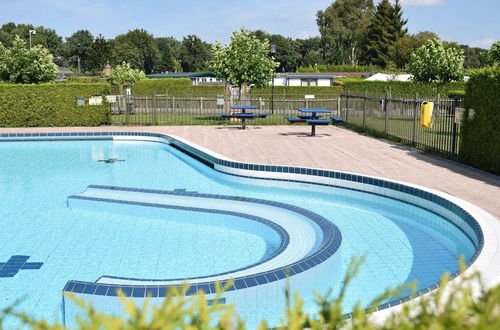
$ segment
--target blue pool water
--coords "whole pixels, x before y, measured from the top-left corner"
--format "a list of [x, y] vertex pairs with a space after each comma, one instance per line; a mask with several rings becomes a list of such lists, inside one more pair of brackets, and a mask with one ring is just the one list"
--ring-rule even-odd
[[[232, 216], [217, 214], [198, 214], [174, 209], [162, 218], [67, 208], [67, 197], [81, 192], [93, 184], [168, 190], [182, 189], [204, 193], [257, 198], [297, 205], [317, 213], [336, 224], [342, 233], [341, 268], [332, 269], [331, 287], [337, 290], [340, 285], [336, 279], [342, 276], [346, 265], [353, 256], [366, 255], [366, 261], [349, 289], [345, 305], [347, 312], [358, 300], [366, 305], [387, 287], [416, 280], [420, 289], [437, 282], [444, 271], [455, 272], [459, 255], [469, 258], [475, 253], [473, 244], [464, 233], [434, 213], [404, 203], [374, 195], [337, 188], [298, 183], [266, 181], [232, 176], [217, 172], [167, 145], [151, 142], [72, 141], [52, 142], [9, 142], [0, 144], [0, 263], [7, 263], [14, 256], [29, 256], [28, 263], [42, 263], [40, 269], [20, 269], [11, 261], [9, 270], [0, 269], [0, 309], [22, 298], [18, 309], [52, 321], [61, 321], [61, 291], [68, 280], [94, 281], [104, 275], [123, 277], [164, 279], [203, 276], [238, 269], [266, 259], [279, 247], [279, 238], [236, 228], [213, 226], [222, 217]], [[276, 325], [281, 313], [271, 309], [255, 318], [264, 316]], [[274, 297], [266, 302], [272, 304], [282, 302], [283, 297]], [[113, 163], [98, 162], [110, 158], [124, 160]], [[305, 307], [313, 312], [314, 305], [308, 300]]]

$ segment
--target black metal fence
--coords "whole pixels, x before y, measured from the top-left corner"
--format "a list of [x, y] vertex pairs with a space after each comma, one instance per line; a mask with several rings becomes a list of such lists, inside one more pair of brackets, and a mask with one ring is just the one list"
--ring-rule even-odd
[[268, 95], [252, 96], [240, 100], [224, 96], [193, 96], [153, 95], [133, 96], [116, 96], [116, 102], [111, 103], [113, 124], [138, 125], [232, 125], [231, 120], [227, 121], [219, 115], [224, 112], [231, 113], [230, 105], [250, 105], [258, 107], [254, 112], [258, 114], [265, 113], [269, 115], [265, 118], [257, 118], [247, 123], [251, 125], [278, 125], [287, 124], [285, 117], [297, 115], [297, 107], [318, 107], [332, 109], [336, 111], [339, 109], [340, 100], [338, 96], [305, 99], [303, 95], [289, 95], [282, 97]]
[[[417, 95], [413, 97], [403, 97], [393, 96], [389, 94], [379, 95], [364, 93], [357, 93], [345, 91], [341, 96], [340, 115], [346, 122], [362, 128], [378, 131], [397, 138], [418, 148], [433, 151], [450, 157], [458, 154], [460, 130], [459, 117], [460, 112], [456, 109], [462, 106], [462, 99], [434, 98], [422, 98]], [[425, 128], [419, 124], [421, 105], [423, 101], [434, 102], [433, 119], [432, 128]]]

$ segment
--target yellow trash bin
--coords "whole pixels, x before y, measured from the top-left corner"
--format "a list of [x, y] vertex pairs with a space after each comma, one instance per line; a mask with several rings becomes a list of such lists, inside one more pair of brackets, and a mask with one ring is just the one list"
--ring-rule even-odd
[[422, 102], [421, 107], [420, 121], [420, 125], [427, 128], [432, 128], [432, 119], [434, 103], [432, 102]]

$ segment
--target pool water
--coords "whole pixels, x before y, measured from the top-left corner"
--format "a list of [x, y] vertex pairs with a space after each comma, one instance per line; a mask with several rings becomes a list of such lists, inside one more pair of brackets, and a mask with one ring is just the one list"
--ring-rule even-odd
[[[213, 226], [222, 217], [232, 217], [227, 215], [172, 210], [167, 218], [160, 218], [67, 208], [67, 197], [81, 192], [93, 184], [164, 190], [182, 189], [204, 193], [258, 198], [296, 205], [320, 214], [338, 226], [342, 234], [341, 259], [342, 268], [332, 269], [331, 288], [338, 289], [340, 284], [337, 278], [342, 277], [347, 265], [353, 256], [366, 255], [366, 260], [350, 288], [344, 305], [347, 312], [358, 300], [366, 305], [387, 287], [417, 280], [420, 289], [437, 282], [444, 271], [455, 272], [458, 268], [457, 261], [460, 255], [470, 258], [475, 252], [473, 244], [465, 234], [434, 213], [405, 203], [375, 195], [337, 188], [307, 184], [236, 177], [217, 172], [165, 144], [151, 142], [99, 141], [52, 141], [48, 142], [9, 142], [0, 144], [0, 263], [7, 263], [12, 256], [29, 256], [28, 263], [43, 263], [39, 269], [20, 269], [12, 276], [12, 270], [0, 274], [0, 308], [10, 305], [21, 298], [18, 309], [49, 321], [61, 321], [61, 291], [68, 280], [94, 281], [103, 275], [155, 279], [180, 278], [209, 275], [241, 268], [267, 258], [279, 247], [279, 239], [229, 227]], [[276, 326], [282, 311], [267, 308], [246, 320], [254, 325], [263, 316]], [[265, 302], [272, 306], [281, 306], [284, 297], [273, 297]], [[314, 311], [314, 304], [308, 298], [305, 309]], [[121, 160], [111, 163], [99, 162], [111, 158]]]

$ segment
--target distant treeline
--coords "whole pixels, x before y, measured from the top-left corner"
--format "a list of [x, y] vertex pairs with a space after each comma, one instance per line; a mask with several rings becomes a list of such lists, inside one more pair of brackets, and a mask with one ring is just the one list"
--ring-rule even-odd
[[[303, 39], [294, 39], [277, 34], [269, 34], [261, 30], [253, 31], [254, 35], [260, 39], [268, 39], [275, 48], [275, 54], [271, 54], [280, 64], [277, 72], [312, 71], [346, 71], [350, 71], [403, 70], [408, 62], [411, 53], [437, 34], [426, 31], [410, 35], [405, 27], [407, 20], [402, 19], [403, 11], [398, 1], [381, 0], [376, 7], [372, 0], [337, 0], [324, 10], [318, 10], [317, 21], [320, 36]], [[75, 71], [79, 69], [82, 73], [99, 74], [107, 63], [114, 65], [127, 61], [134, 68], [143, 70], [146, 74], [155, 72], [176, 71], [195, 72], [208, 70], [208, 63], [211, 58], [211, 44], [202, 40], [197, 35], [189, 35], [180, 40], [170, 37], [156, 37], [144, 29], [136, 29], [109, 39], [101, 34], [96, 36], [87, 30], [79, 30], [63, 40], [55, 30], [29, 24], [6, 23], [0, 29], [0, 43], [9, 48], [17, 34], [28, 42], [30, 30], [37, 30], [32, 36], [33, 45], [43, 45], [54, 55], [56, 64], [68, 66]], [[483, 67], [485, 49], [470, 47], [447, 41], [446, 47], [457, 47], [464, 51], [466, 68]]]

